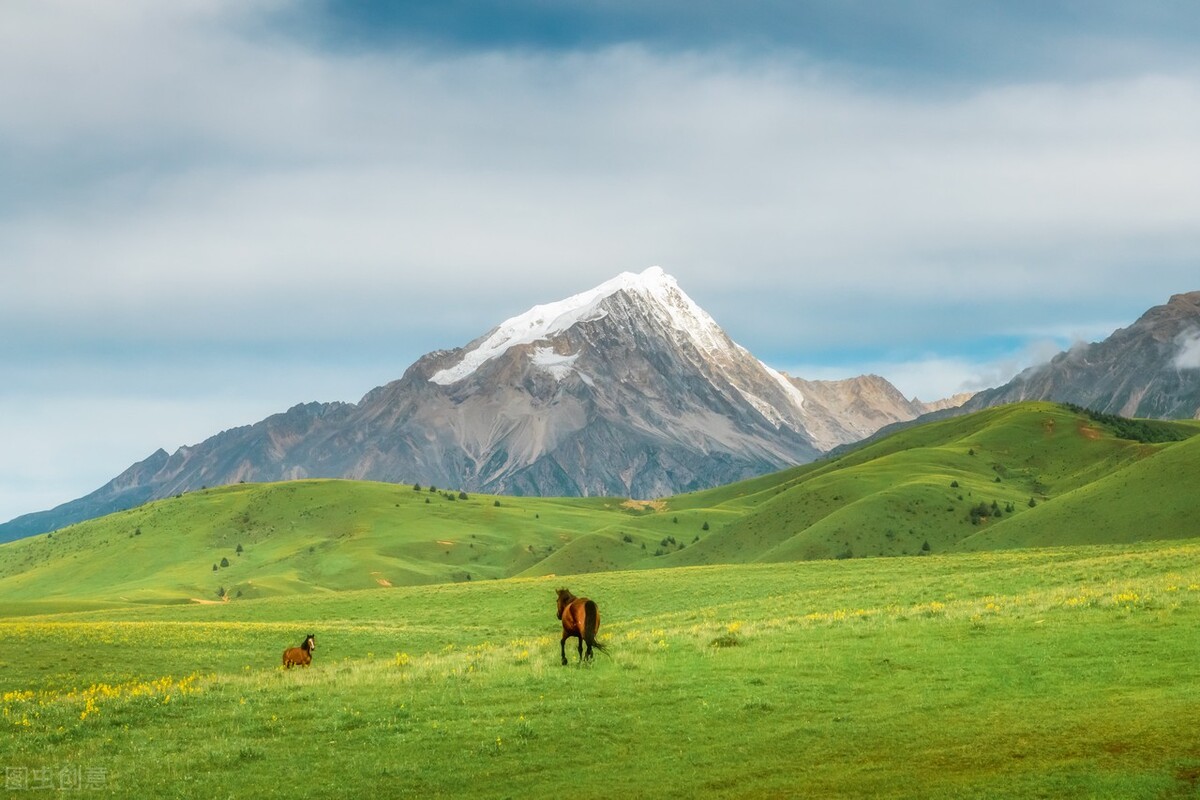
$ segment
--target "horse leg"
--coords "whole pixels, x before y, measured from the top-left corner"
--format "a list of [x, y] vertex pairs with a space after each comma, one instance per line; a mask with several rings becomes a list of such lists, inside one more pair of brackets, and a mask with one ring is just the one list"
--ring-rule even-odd
[[568, 634], [564, 630], [564, 632], [560, 641], [560, 648], [562, 659], [562, 665], [567, 665], [568, 663], [567, 657], [565, 655], [565, 642], [568, 638]]
[[[578, 638], [578, 648], [579, 660], [581, 663], [583, 659], [584, 645], [584, 638], [582, 634]], [[590, 654], [590, 647], [589, 652]]]
[[593, 649], [590, 641], [587, 643], [586, 658], [590, 662], [593, 658]]

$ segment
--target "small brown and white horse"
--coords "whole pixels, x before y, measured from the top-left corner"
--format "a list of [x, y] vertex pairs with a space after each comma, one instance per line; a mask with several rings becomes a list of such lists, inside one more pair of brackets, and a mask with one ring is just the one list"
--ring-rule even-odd
[[308, 666], [311, 662], [312, 658], [312, 652], [316, 647], [314, 634], [309, 634], [301, 646], [286, 649], [283, 653], [283, 667], [290, 668], [294, 665]]
[[593, 656], [593, 648], [604, 652], [606, 647], [595, 640], [600, 623], [600, 618], [597, 605], [592, 599], [575, 597], [567, 588], [557, 589], [557, 615], [564, 625], [560, 646], [563, 665], [569, 664], [565, 652], [565, 643], [568, 638], [576, 636], [579, 640], [578, 650], [580, 663], [585, 659], [584, 644], [587, 644], [586, 659], [591, 660]]

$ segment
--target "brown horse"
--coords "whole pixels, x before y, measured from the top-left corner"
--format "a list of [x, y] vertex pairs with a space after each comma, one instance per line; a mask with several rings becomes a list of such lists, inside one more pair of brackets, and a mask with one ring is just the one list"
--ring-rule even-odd
[[580, 663], [585, 659], [584, 644], [587, 644], [586, 657], [590, 661], [593, 657], [593, 648], [604, 652], [607, 648], [595, 639], [601, 621], [596, 603], [590, 599], [576, 597], [567, 588], [557, 589], [557, 615], [564, 625], [560, 646], [563, 665], [569, 664], [565, 652], [565, 643], [568, 638], [576, 636], [579, 640], [578, 650]]
[[283, 653], [283, 666], [290, 669], [294, 665], [308, 666], [311, 662], [312, 658], [312, 651], [316, 649], [315, 639], [315, 635], [309, 634], [301, 646], [286, 649]]

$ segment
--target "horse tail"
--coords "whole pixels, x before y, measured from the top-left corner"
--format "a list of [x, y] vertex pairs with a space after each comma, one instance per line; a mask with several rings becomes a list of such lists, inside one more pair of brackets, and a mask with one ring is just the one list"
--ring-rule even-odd
[[606, 647], [601, 643], [597, 642], [595, 638], [599, 625], [599, 618], [598, 609], [596, 603], [590, 599], [586, 599], [584, 606], [584, 622], [583, 637], [589, 646], [605, 653]]

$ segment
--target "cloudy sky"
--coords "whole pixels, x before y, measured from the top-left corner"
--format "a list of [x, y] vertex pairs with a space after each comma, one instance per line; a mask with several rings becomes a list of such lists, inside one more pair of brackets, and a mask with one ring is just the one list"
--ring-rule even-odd
[[923, 400], [1006, 381], [1019, 369], [1079, 340], [1099, 340], [1177, 292], [1200, 289], [1200, 13], [1192, 2], [895, 1], [508, 0], [425, 3], [295, 0], [4, 0], [0, 23], [0, 521], [82, 496], [161, 446], [169, 451], [305, 401], [356, 400], [430, 350], [461, 345], [529, 306], [562, 298], [625, 271], [660, 265], [738, 341], [772, 366], [812, 379], [877, 372]]

